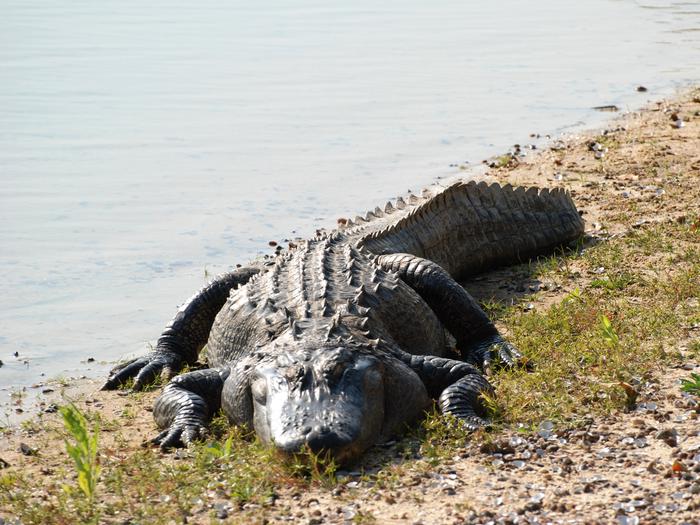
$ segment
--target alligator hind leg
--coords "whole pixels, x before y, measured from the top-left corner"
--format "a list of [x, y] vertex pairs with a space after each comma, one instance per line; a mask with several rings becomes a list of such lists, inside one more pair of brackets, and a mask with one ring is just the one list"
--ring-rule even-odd
[[225, 303], [232, 288], [246, 283], [251, 277], [259, 272], [257, 268], [245, 267], [219, 276], [189, 299], [179, 310], [164, 330], [158, 341], [154, 351], [142, 357], [131, 360], [114, 368], [102, 389], [107, 390], [115, 388], [134, 377], [133, 390], [139, 390], [151, 382], [160, 374], [166, 378], [170, 378], [181, 369], [184, 364], [192, 364], [196, 362], [199, 352], [206, 343], [216, 315]]
[[456, 338], [461, 357], [467, 361], [488, 369], [495, 356], [503, 363], [509, 366], [515, 365], [522, 356], [514, 346], [503, 339], [495, 326], [471, 295], [450, 276], [443, 268], [433, 261], [408, 254], [398, 253], [379, 256], [377, 260], [378, 265], [385, 270], [395, 273], [421, 296], [436, 314], [439, 319], [452, 335]]
[[224, 383], [231, 370], [227, 368], [222, 370], [216, 369], [208, 369], [191, 372], [177, 376], [165, 387], [162, 393], [155, 403], [153, 411], [155, 420], [159, 427], [164, 429], [152, 442], [163, 448], [186, 446], [193, 441], [204, 436], [206, 426], [211, 417], [221, 407], [221, 395]]

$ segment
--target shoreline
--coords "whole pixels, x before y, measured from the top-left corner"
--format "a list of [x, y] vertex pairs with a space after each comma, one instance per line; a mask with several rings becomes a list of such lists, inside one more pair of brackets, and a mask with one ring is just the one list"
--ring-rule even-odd
[[[556, 423], [552, 429], [529, 419], [533, 416], [506, 414], [502, 428], [445, 448], [449, 453], [429, 454], [430, 439], [409, 437], [389, 447], [374, 447], [364, 471], [340, 473], [330, 487], [316, 479], [306, 483], [292, 480], [274, 487], [272, 502], [252, 498], [239, 505], [231, 504], [230, 488], [200, 495], [201, 502], [187, 508], [187, 523], [207, 523], [225, 514], [226, 523], [303, 520], [309, 523], [373, 522], [484, 523], [488, 521], [534, 519], [557, 523], [624, 523], [640, 523], [657, 521], [696, 523], [700, 505], [700, 435], [698, 428], [699, 401], [681, 394], [677, 382], [692, 372], [700, 372], [700, 317], [693, 321], [692, 309], [700, 310], [694, 287], [678, 306], [684, 313], [682, 329], [649, 341], [671, 357], [653, 367], [634, 387], [637, 396], [630, 411], [602, 406], [592, 411], [583, 427]], [[560, 142], [556, 140], [534, 153], [486, 170], [487, 176], [501, 183], [568, 188], [586, 221], [587, 252], [618, 242], [620, 251], [647, 241], [650, 249], [618, 261], [637, 261], [640, 276], [672, 277], [673, 269], [700, 263], [696, 259], [700, 235], [700, 88], [693, 87], [670, 99], [612, 119], [604, 132], [575, 133]], [[520, 338], [523, 318], [561, 304], [577, 291], [594, 294], [620, 276], [608, 265], [573, 255], [534, 275], [527, 265], [501, 269], [469, 280], [465, 285], [481, 302], [494, 303], [499, 327]], [[59, 415], [45, 412], [17, 428], [5, 429], [0, 440], [0, 476], [20, 476], [37, 484], [24, 500], [18, 499], [21, 483], [0, 494], [0, 518], [20, 517], [20, 504], [31, 502], [35, 509], [48, 509], [53, 523], [65, 523], [57, 509], [66, 503], [57, 492], [72, 467], [65, 454]], [[195, 460], [188, 451], [182, 459], [140, 447], [156, 430], [148, 409], [158, 391], [128, 397], [118, 392], [93, 391], [101, 381], [86, 380], [65, 391], [84, 412], [97, 413], [102, 426], [101, 459], [104, 477], [143, 454], [167, 468]], [[170, 500], [155, 502], [152, 495], [120, 508], [118, 498], [136, 497], [133, 488], [118, 496], [105, 480], [97, 497], [106, 523], [156, 519], [145, 506], [163, 506], [158, 519], [167, 524], [179, 511]], [[644, 303], [644, 289], [629, 291], [623, 286], [605, 299]], [[498, 378], [497, 387], [507, 403], [519, 393], [508, 390], [508, 377]], [[411, 459], [396, 459], [399, 446], [412, 451]], [[37, 511], [21, 516], [24, 523], [35, 523]], [[22, 442], [40, 455], [26, 455], [19, 451]], [[50, 403], [58, 403], [63, 392], [55, 388]], [[578, 420], [579, 413], [564, 414], [562, 422]], [[679, 237], [663, 242], [668, 232], [677, 232]], [[67, 509], [80, 509], [79, 503], [70, 499]], [[185, 490], [172, 482], [169, 490]], [[678, 128], [674, 113], [685, 123]], [[503, 307], [514, 310], [504, 316]]]

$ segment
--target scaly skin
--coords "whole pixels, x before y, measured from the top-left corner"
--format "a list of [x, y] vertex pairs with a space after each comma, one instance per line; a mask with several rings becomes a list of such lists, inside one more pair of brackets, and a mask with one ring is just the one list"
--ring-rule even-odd
[[[510, 366], [520, 357], [516, 349], [504, 340], [473, 298], [453, 279], [504, 264], [522, 261], [580, 237], [584, 226], [569, 196], [560, 190], [516, 189], [471, 182], [455, 184], [436, 194], [400, 200], [350, 222], [342, 229], [310, 240], [259, 268], [244, 268], [221, 276], [190, 299], [167, 327], [153, 353], [115, 369], [104, 388], [113, 388], [134, 376], [137, 390], [159, 373], [170, 374], [185, 364], [192, 364], [206, 342], [209, 369], [179, 375], [168, 384], [153, 408], [157, 424], [165, 430], [153, 440], [163, 447], [186, 445], [203, 433], [210, 417], [221, 408], [232, 423], [253, 425], [260, 438], [291, 454], [307, 448], [331, 453], [339, 463], [351, 463], [368, 447], [400, 430], [403, 425], [421, 417], [434, 398], [442, 411], [456, 416], [469, 430], [487, 424], [481, 394], [494, 392], [482, 372], [495, 356]], [[456, 339], [458, 351], [448, 348], [446, 330]]]

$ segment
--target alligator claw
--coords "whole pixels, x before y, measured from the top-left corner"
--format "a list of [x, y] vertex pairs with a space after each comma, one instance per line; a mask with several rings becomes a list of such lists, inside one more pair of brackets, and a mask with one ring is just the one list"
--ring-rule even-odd
[[529, 369], [530, 367], [523, 356], [514, 345], [503, 339], [499, 334], [493, 337], [479, 343], [472, 351], [470, 356], [467, 360], [473, 364], [480, 367], [487, 375], [491, 372], [493, 368], [502, 367], [511, 368], [520, 366], [524, 366]]
[[518, 365], [524, 357], [521, 354], [514, 345], [502, 339], [501, 340], [493, 343], [489, 348], [488, 355], [489, 355], [488, 364], [490, 365], [495, 358], [500, 365], [507, 367], [514, 367]]
[[146, 386], [152, 383], [159, 374], [165, 376], [165, 379], [169, 379], [180, 367], [179, 359], [174, 355], [156, 351], [139, 358], [135, 358], [125, 363], [118, 365], [112, 369], [108, 378], [100, 390], [110, 390], [115, 389], [124, 384], [129, 378], [134, 378], [132, 390], [137, 391], [141, 390]]
[[206, 433], [206, 427], [202, 422], [196, 421], [189, 421], [187, 422], [175, 423], [163, 431], [157, 436], [151, 440], [151, 443], [158, 445], [161, 449], [166, 450], [172, 448], [179, 448], [186, 447], [191, 443], [196, 440], [204, 437]]

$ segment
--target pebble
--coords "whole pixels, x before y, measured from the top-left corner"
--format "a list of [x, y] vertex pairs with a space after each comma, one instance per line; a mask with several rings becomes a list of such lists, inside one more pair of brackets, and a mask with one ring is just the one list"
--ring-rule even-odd
[[596, 455], [600, 458], [605, 458], [609, 456], [611, 452], [611, 449], [607, 447], [604, 447], [598, 451]]
[[25, 443], [20, 443], [20, 447], [19, 448], [21, 453], [26, 456], [36, 456], [38, 455], [38, 451], [34, 448], [31, 447]]
[[547, 439], [552, 436], [552, 431], [555, 425], [550, 421], [545, 421], [540, 424], [537, 432], [540, 437]]
[[678, 433], [675, 428], [666, 428], [658, 432], [655, 437], [658, 439], [664, 441], [668, 445], [672, 447], [678, 447]]

